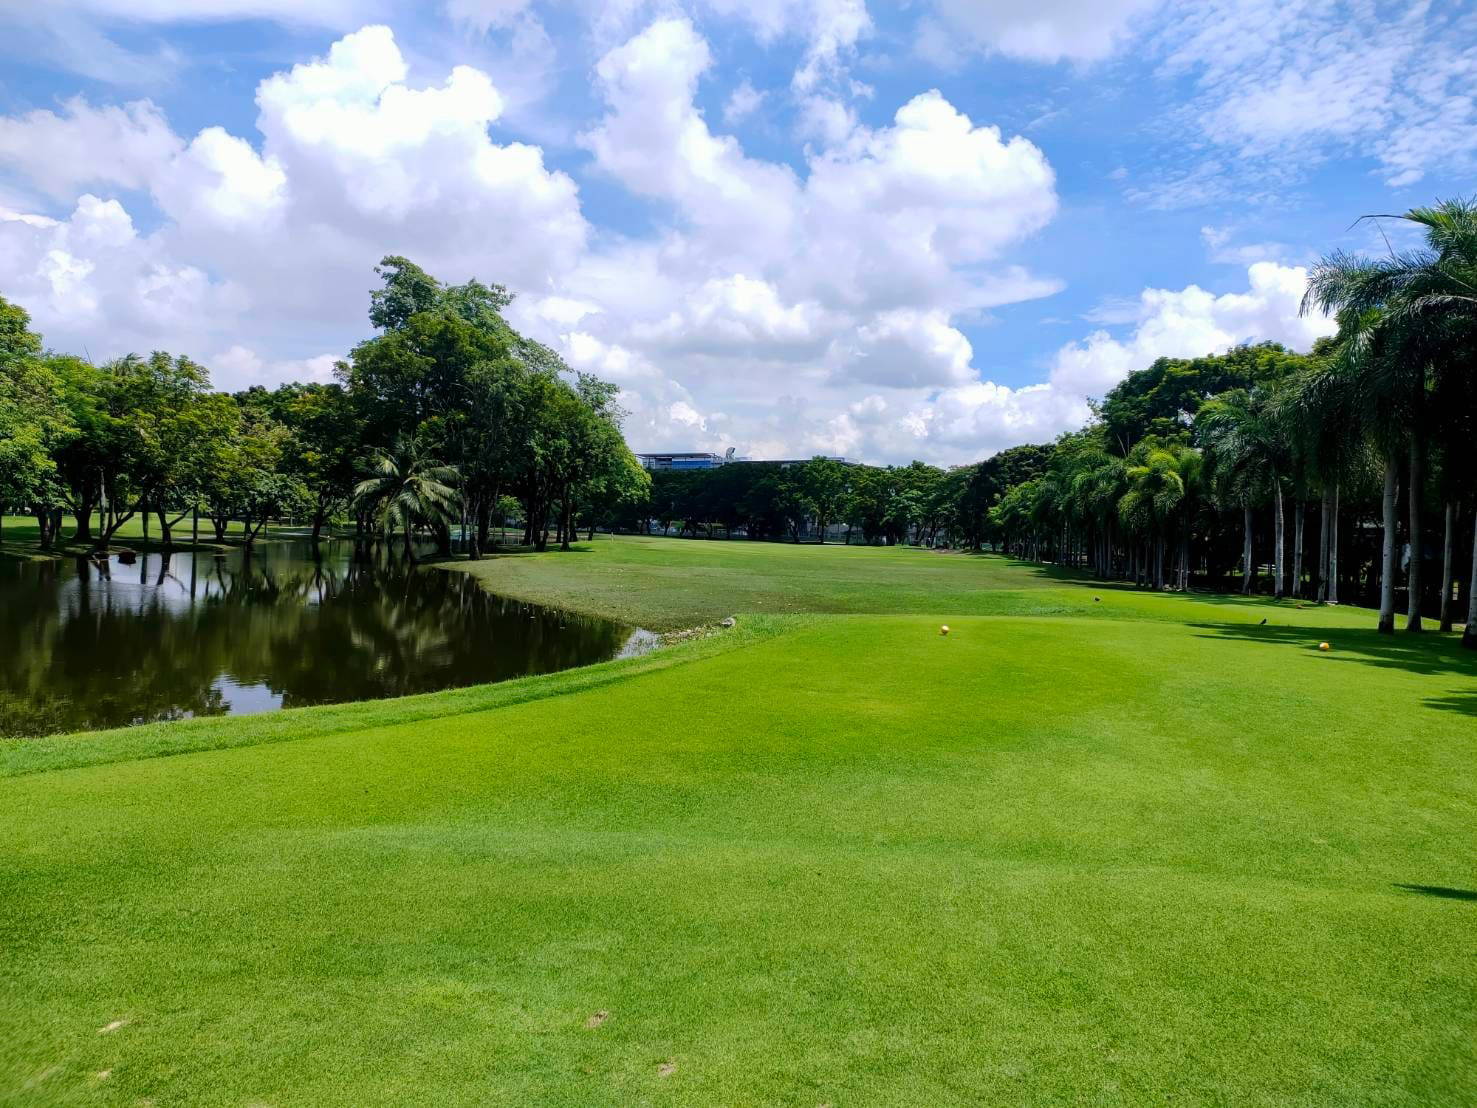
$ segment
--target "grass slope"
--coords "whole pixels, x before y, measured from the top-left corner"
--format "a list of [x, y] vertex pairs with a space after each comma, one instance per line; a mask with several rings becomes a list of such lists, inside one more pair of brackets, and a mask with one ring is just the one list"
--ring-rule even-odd
[[[240, 745], [224, 737], [246, 721], [201, 721], [192, 752], [153, 758], [168, 728], [74, 739], [100, 758], [67, 769], [63, 740], [0, 784], [0, 1098], [20, 1103], [441, 1104], [1472, 1104], [1477, 1084], [1477, 673], [1450, 637], [1376, 637], [1366, 614], [1141, 594], [1070, 584], [1000, 561], [897, 551], [813, 551], [617, 540], [588, 554], [489, 562], [490, 580], [613, 605], [659, 626], [805, 602], [833, 610], [872, 603], [914, 612], [754, 619], [656, 658], [539, 679], [539, 694], [478, 703], [476, 691], [365, 706], [305, 710]], [[673, 568], [710, 565], [708, 603]]]
[[1175, 620], [1260, 620], [1295, 625], [1369, 626], [1373, 617], [1357, 609], [1299, 610], [1292, 601], [1270, 614], [1266, 602], [1207, 594], [1154, 594], [1114, 584], [1094, 584], [1087, 590], [1079, 574], [995, 557], [935, 552], [916, 548], [806, 545], [619, 537], [580, 546], [573, 553], [518, 554], [447, 563], [447, 567], [474, 574], [493, 591], [522, 600], [586, 612], [657, 630], [671, 630], [711, 622], [734, 613], [906, 613], [1099, 616]]

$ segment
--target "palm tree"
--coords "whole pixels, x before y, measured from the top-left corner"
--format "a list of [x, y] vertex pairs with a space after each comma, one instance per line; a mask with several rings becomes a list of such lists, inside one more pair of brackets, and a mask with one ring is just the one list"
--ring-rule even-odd
[[[1337, 253], [1324, 258], [1314, 270], [1304, 302], [1304, 311], [1316, 306], [1326, 312], [1335, 311], [1357, 323], [1370, 322], [1383, 333], [1387, 356], [1373, 365], [1392, 412], [1406, 418], [1412, 551], [1408, 629], [1420, 630], [1420, 509], [1428, 392], [1442, 389], [1442, 376], [1471, 376], [1471, 350], [1477, 335], [1477, 200], [1451, 200], [1386, 218], [1399, 218], [1422, 229], [1425, 248], [1389, 254], [1388, 258], [1368, 259]], [[1473, 602], [1462, 644], [1477, 649], [1477, 589], [1470, 590]], [[1473, 586], [1477, 586], [1477, 542], [1475, 538]]]
[[1113, 573], [1114, 520], [1119, 502], [1127, 490], [1124, 461], [1100, 448], [1083, 451], [1075, 460], [1076, 464], [1071, 480], [1071, 494], [1081, 516], [1090, 522], [1096, 533], [1094, 560], [1098, 576], [1111, 577]]
[[1235, 489], [1244, 509], [1248, 575], [1250, 571], [1250, 539], [1252, 491], [1259, 487], [1271, 489], [1274, 524], [1274, 594], [1278, 599], [1284, 595], [1285, 536], [1282, 480], [1291, 468], [1289, 439], [1285, 410], [1274, 390], [1264, 385], [1248, 390], [1232, 390], [1208, 400], [1197, 415], [1197, 422], [1222, 487]]
[[1178, 581], [1176, 587], [1181, 591], [1189, 591], [1191, 570], [1190, 559], [1190, 544], [1193, 519], [1201, 507], [1205, 485], [1205, 466], [1203, 454], [1195, 448], [1181, 445], [1172, 449], [1174, 469], [1178, 476], [1182, 487], [1182, 493], [1178, 507], [1179, 525]]
[[370, 455], [363, 466], [366, 476], [355, 488], [354, 497], [357, 504], [380, 512], [386, 541], [398, 530], [403, 534], [404, 550], [407, 558], [414, 559], [413, 532], [419, 524], [447, 524], [456, 518], [459, 500], [453, 485], [459, 478], [457, 468], [437, 462], [419, 437], [400, 436], [390, 451], [377, 450]]
[[1321, 339], [1308, 366], [1290, 381], [1282, 397], [1296, 454], [1305, 480], [1319, 491], [1321, 502], [1316, 601], [1320, 603], [1338, 604], [1339, 520], [1340, 486], [1359, 465], [1365, 454], [1366, 436], [1358, 395], [1357, 382], [1341, 344]]
[[[1185, 496], [1185, 480], [1178, 449], [1160, 445], [1156, 440], [1145, 439], [1128, 454], [1128, 489], [1118, 503], [1118, 515], [1130, 529], [1140, 533], [1151, 544], [1152, 572], [1155, 588], [1164, 588], [1164, 559], [1165, 533]], [[1146, 579], [1151, 571], [1146, 563], [1145, 570]]]

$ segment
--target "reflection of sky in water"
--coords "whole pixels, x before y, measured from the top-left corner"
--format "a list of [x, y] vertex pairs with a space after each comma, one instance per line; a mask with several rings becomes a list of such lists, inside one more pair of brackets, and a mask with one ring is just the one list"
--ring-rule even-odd
[[223, 674], [214, 681], [212, 688], [219, 693], [228, 714], [253, 714], [279, 709], [282, 705], [282, 695], [263, 685], [242, 685]]

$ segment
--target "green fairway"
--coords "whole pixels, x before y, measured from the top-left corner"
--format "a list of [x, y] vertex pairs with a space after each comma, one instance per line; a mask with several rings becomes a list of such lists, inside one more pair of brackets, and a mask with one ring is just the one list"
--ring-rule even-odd
[[573, 609], [662, 631], [705, 624], [735, 613], [916, 613], [1014, 615], [1083, 615], [1174, 620], [1257, 620], [1307, 626], [1373, 626], [1373, 615], [1353, 609], [1300, 610], [1291, 600], [1270, 613], [1265, 602], [1208, 594], [1152, 594], [1119, 584], [1088, 583], [1080, 574], [1001, 558], [910, 548], [705, 541], [620, 536], [600, 539], [569, 554], [520, 554], [449, 563], [449, 567], [473, 573], [495, 592], [542, 604]]
[[495, 590], [669, 630], [738, 614], [738, 627], [639, 658], [478, 690], [0, 745], [0, 1102], [135, 1104], [779, 1104], [1466, 1105], [1477, 1101], [1477, 661], [1448, 635], [1377, 637], [1370, 612], [1106, 588], [994, 558], [900, 550], [617, 539], [572, 554], [494, 558], [470, 567]]

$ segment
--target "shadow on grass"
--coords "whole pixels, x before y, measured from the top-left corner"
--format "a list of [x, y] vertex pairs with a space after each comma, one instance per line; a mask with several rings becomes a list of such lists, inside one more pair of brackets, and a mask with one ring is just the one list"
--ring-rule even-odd
[[[1195, 623], [1190, 625], [1204, 637], [1217, 637], [1295, 647], [1314, 654], [1329, 662], [1362, 664], [1428, 675], [1457, 675], [1477, 677], [1477, 654], [1462, 647], [1457, 636], [1436, 633], [1381, 635], [1375, 629], [1353, 628], [1326, 629], [1268, 626], [1242, 623], [1230, 624]], [[1444, 702], [1427, 702], [1433, 707], [1477, 713], [1477, 693], [1458, 692]], [[1325, 653], [1317, 650], [1321, 638], [1332, 641], [1333, 651]]]
[[1437, 698], [1429, 698], [1424, 702], [1427, 707], [1444, 711], [1450, 711], [1477, 717], [1477, 693], [1467, 693], [1455, 692], [1448, 696]]
[[[1254, 593], [1247, 596], [1235, 591], [1225, 591], [1193, 586], [1187, 591], [1157, 589], [1118, 579], [1104, 580], [1086, 569], [1031, 562], [987, 551], [963, 551], [968, 556], [1000, 558], [1012, 568], [1032, 577], [1067, 584], [1080, 584], [1098, 590], [1154, 595], [1234, 608], [1270, 608], [1276, 610], [1312, 610], [1326, 607], [1306, 598], [1286, 597], [1278, 600], [1267, 594]], [[1368, 612], [1373, 621], [1375, 610], [1345, 603], [1342, 608]]]
[[1417, 894], [1439, 898], [1473, 902], [1477, 902], [1477, 891], [1440, 886], [1433, 886], [1413, 884], [1395, 883], [1393, 887]]

